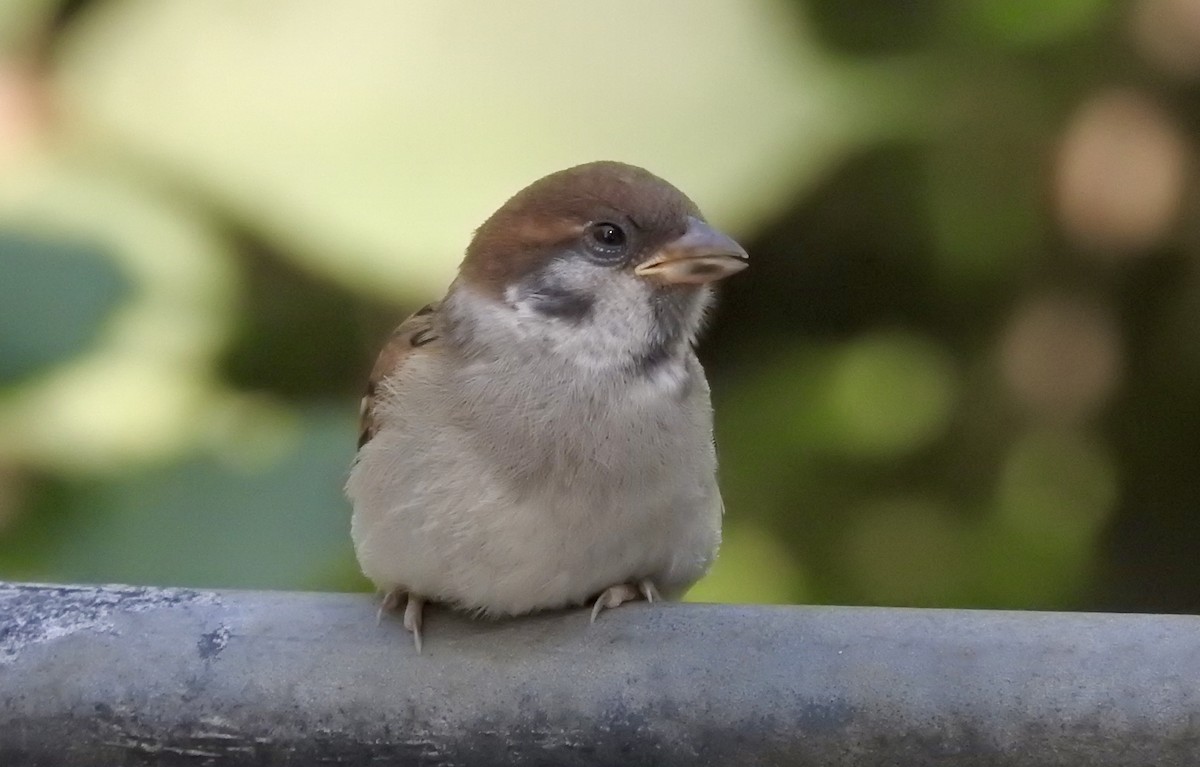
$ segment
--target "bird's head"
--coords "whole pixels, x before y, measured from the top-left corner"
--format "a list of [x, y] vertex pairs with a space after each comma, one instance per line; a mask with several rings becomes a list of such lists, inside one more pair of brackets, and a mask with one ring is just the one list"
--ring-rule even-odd
[[747, 267], [747, 253], [729, 237], [708, 225], [694, 203], [674, 186], [641, 168], [614, 162], [594, 162], [560, 171], [538, 180], [512, 197], [478, 229], [466, 253], [453, 294], [466, 291], [497, 326], [489, 330], [474, 323], [473, 333], [514, 334], [519, 341], [532, 342], [546, 352], [571, 355], [590, 368], [624, 367], [646, 370], [685, 352], [701, 326], [712, 283]]

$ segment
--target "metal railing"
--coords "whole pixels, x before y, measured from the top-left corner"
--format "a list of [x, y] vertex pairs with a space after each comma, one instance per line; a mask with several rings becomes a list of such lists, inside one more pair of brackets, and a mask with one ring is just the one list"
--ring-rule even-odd
[[0, 765], [297, 765], [334, 764], [761, 765], [955, 765], [1193, 767], [1200, 765], [1200, 617], [1179, 616], [634, 603], [605, 613], [592, 625], [583, 610], [496, 622], [477, 621], [436, 608], [429, 613], [421, 656], [394, 617], [376, 624], [376, 601], [366, 595], [0, 584]]

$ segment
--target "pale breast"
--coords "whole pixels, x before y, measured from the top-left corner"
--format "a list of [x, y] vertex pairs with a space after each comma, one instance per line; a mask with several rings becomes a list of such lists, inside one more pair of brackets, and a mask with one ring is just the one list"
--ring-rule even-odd
[[376, 436], [364, 447], [346, 490], [354, 502], [354, 539], [365, 573], [384, 589], [402, 585], [432, 598], [488, 613], [510, 614], [577, 603], [615, 583], [654, 577], [666, 591], [680, 591], [706, 571], [719, 540], [720, 500], [716, 485], [708, 392], [701, 373], [682, 397], [664, 398], [618, 381], [566, 380], [561, 370], [537, 370], [535, 361], [524, 361], [525, 369], [484, 364], [454, 368], [434, 356], [409, 366], [401, 382], [404, 395], [381, 399]]

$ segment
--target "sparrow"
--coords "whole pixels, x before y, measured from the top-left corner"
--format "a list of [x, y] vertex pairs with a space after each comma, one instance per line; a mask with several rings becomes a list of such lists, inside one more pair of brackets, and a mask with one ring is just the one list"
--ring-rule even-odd
[[351, 531], [357, 558], [365, 575], [385, 594], [381, 611], [404, 608], [403, 621], [420, 653], [423, 606], [428, 602], [444, 603], [480, 616], [502, 617], [591, 603], [592, 618], [629, 600], [676, 599], [711, 567], [720, 541], [723, 504], [717, 482], [709, 387], [693, 347], [713, 298], [712, 283], [745, 269], [749, 256], [734, 240], [710, 226], [692, 200], [666, 181], [636, 166], [606, 161], [580, 165], [548, 175], [514, 195], [477, 229], [446, 297], [419, 310], [396, 328], [377, 359], [362, 403], [359, 448], [345, 490], [353, 508]]

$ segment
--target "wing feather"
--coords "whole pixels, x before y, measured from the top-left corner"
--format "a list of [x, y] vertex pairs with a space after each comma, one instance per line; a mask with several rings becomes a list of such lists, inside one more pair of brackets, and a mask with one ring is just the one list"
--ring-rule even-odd
[[359, 450], [374, 436], [377, 426], [375, 411], [380, 386], [383, 379], [394, 376], [417, 353], [436, 349], [441, 342], [435, 326], [439, 305], [431, 302], [402, 322], [393, 332], [379, 354], [368, 380], [366, 392], [361, 402], [358, 446]]

